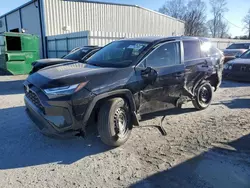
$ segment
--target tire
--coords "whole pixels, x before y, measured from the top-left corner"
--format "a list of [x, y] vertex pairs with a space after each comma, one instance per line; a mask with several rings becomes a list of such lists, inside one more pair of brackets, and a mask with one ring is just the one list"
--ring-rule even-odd
[[[213, 97], [213, 89], [210, 83], [210, 82], [206, 81], [208, 82], [202, 83], [201, 86], [200, 84], [196, 90], [196, 95], [193, 101], [192, 101], [195, 108], [199, 110], [203, 110], [209, 107], [212, 101]], [[205, 95], [204, 93], [205, 91]]]
[[101, 140], [106, 144], [113, 147], [117, 147], [120, 146], [126, 142], [130, 136], [132, 128], [131, 115], [128, 104], [121, 98], [113, 98], [104, 103], [101, 107], [98, 116], [98, 130]]

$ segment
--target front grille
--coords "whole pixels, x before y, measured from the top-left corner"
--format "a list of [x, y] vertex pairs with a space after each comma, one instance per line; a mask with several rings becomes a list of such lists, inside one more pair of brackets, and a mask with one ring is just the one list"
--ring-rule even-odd
[[41, 103], [39, 99], [36, 94], [32, 91], [30, 90], [29, 92], [25, 91], [25, 94], [28, 99], [38, 108], [42, 111], [44, 112], [44, 108]]
[[233, 67], [233, 71], [246, 72], [250, 72], [250, 65], [242, 64], [234, 64]]

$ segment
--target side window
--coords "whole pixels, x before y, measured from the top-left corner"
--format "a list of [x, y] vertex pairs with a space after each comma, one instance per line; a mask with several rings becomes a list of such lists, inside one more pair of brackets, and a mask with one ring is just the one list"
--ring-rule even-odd
[[197, 39], [197, 41], [193, 41], [189, 40], [191, 41], [183, 41], [184, 49], [184, 60], [187, 61], [201, 58], [201, 50], [200, 43]]
[[169, 43], [163, 44], [163, 45], [159, 47], [148, 56], [146, 60], [146, 66], [149, 67], [159, 67], [170, 66], [174, 65], [181, 64], [180, 53], [180, 46], [179, 42], [171, 42]]
[[208, 57], [219, 54], [220, 53], [219, 49], [218, 49], [210, 42], [201, 42], [201, 45], [202, 57]]

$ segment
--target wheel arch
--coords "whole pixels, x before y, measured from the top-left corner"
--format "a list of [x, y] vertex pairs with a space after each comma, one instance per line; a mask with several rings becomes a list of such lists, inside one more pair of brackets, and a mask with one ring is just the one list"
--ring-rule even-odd
[[129, 105], [134, 123], [135, 123], [135, 121], [134, 117], [136, 118], [135, 114], [137, 109], [136, 108], [135, 100], [133, 95], [131, 91], [127, 89], [121, 89], [119, 90], [113, 91], [106, 93], [98, 95], [95, 97], [94, 98], [90, 104], [83, 118], [83, 124], [86, 125], [92, 114], [98, 112], [99, 108], [103, 103], [109, 99], [117, 97], [120, 97], [127, 101]]

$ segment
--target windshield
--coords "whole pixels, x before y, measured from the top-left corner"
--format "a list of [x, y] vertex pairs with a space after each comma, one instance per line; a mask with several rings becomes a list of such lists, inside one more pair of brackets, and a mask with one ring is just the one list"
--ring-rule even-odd
[[64, 57], [62, 58], [65, 59], [74, 60], [78, 61], [80, 60], [88, 54], [89, 50], [90, 49], [82, 48], [81, 49], [75, 50]]
[[246, 44], [243, 43], [239, 44], [233, 44], [226, 48], [229, 49], [249, 49], [249, 44]]
[[144, 42], [132, 41], [117, 41], [108, 45], [99, 51], [87, 60], [87, 63], [90, 64], [97, 66], [110, 67], [124, 67], [129, 66], [132, 62], [136, 60], [143, 50], [147, 47], [149, 43]]
[[250, 59], [250, 50], [247, 51], [240, 56], [240, 58], [246, 59]]

